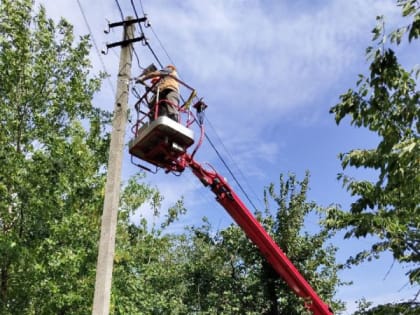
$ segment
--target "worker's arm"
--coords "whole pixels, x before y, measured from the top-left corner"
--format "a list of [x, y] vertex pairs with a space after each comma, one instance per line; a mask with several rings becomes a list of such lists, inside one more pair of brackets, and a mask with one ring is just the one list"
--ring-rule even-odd
[[142, 75], [137, 78], [136, 79], [136, 83], [142, 83], [145, 81], [154, 77], [160, 77], [169, 75], [172, 71], [170, 69], [166, 68], [165, 69], [154, 71], [149, 73], [145, 75]]

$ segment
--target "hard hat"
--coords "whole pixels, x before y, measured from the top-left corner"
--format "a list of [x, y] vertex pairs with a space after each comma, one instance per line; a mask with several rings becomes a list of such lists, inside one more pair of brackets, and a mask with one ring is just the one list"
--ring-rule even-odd
[[170, 68], [171, 70], [176, 71], [176, 67], [174, 65], [170, 64], [171, 65], [167, 65], [166, 68]]

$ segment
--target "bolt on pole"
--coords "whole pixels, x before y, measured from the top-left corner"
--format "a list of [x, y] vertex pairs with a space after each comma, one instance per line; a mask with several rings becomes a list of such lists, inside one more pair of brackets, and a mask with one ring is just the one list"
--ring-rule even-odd
[[[104, 203], [101, 224], [101, 230], [97, 263], [95, 288], [92, 315], [109, 315], [110, 305], [113, 264], [115, 249], [115, 241], [119, 200], [120, 195], [121, 173], [125, 133], [127, 118], [127, 113], [129, 90], [129, 84], [131, 75], [132, 57], [132, 45], [130, 40], [134, 37], [134, 24], [132, 23], [124, 23], [123, 40], [120, 57], [116, 97], [109, 152], [108, 169], [105, 190]], [[128, 17], [124, 20], [127, 22], [133, 18]]]

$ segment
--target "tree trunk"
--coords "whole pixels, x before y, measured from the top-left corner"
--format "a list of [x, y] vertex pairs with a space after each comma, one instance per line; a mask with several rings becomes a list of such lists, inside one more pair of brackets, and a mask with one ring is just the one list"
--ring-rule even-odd
[[264, 288], [265, 292], [265, 296], [266, 296], [268, 300], [267, 301], [269, 304], [269, 310], [268, 310], [263, 314], [266, 315], [280, 315], [278, 305], [278, 299], [276, 290], [276, 286], [275, 282], [278, 277], [276, 273], [272, 268], [267, 262], [263, 262], [263, 277], [265, 285]]
[[0, 283], [0, 297], [3, 305], [7, 304], [6, 303], [7, 296], [8, 282], [9, 275], [8, 270], [8, 264], [4, 264], [1, 269], [0, 278], [1, 276]]

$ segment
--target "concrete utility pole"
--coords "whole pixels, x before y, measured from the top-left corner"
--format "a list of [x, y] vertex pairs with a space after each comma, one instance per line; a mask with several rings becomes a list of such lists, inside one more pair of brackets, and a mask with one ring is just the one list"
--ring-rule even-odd
[[115, 249], [115, 240], [120, 190], [123, 149], [127, 117], [127, 107], [129, 91], [129, 81], [131, 76], [132, 56], [132, 41], [134, 34], [134, 24], [127, 22], [132, 19], [129, 17], [119, 25], [124, 26], [123, 42], [116, 43], [122, 46], [120, 57], [116, 97], [109, 152], [108, 169], [101, 226], [101, 231], [97, 263], [95, 289], [92, 315], [109, 315], [113, 264]]

